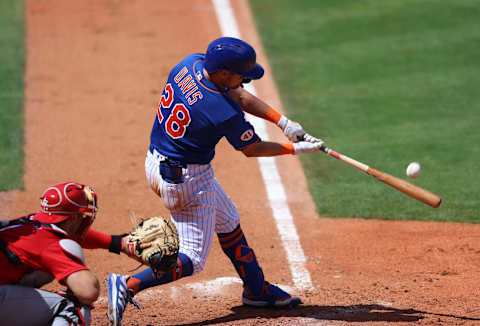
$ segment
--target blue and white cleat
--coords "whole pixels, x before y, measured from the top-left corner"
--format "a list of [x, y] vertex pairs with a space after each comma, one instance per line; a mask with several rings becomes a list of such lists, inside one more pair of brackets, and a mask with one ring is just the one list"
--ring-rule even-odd
[[134, 294], [132, 289], [128, 289], [126, 282], [129, 276], [125, 276], [118, 274], [109, 274], [105, 281], [105, 285], [108, 296], [108, 306], [107, 315], [111, 326], [121, 326], [121, 321], [125, 310], [128, 303], [131, 303], [140, 310], [141, 308], [138, 302], [132, 299]]
[[299, 297], [293, 297], [286, 292], [282, 290], [278, 287], [267, 282], [265, 282], [261, 295], [257, 297], [250, 294], [247, 288], [244, 288], [242, 298], [242, 302], [244, 305], [258, 307], [280, 307], [291, 308], [303, 303]]

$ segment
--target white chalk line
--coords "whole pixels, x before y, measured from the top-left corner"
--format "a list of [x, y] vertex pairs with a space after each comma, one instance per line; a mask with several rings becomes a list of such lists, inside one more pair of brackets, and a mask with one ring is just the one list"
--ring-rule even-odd
[[[169, 286], [162, 289], [158, 287], [145, 290], [135, 295], [135, 300], [139, 301], [140, 305], [145, 306], [152, 302], [156, 301], [160, 296], [163, 300], [167, 297], [174, 301], [178, 299], [185, 298], [185, 291], [189, 290], [201, 300], [204, 300], [205, 297], [215, 297], [230, 296], [231, 291], [227, 291], [226, 287], [233, 285], [241, 286], [242, 282], [240, 278], [234, 277], [221, 277], [208, 281], [187, 283], [179, 286]], [[303, 317], [299, 316], [295, 318], [295, 325], [320, 325], [324, 326], [331, 325], [338, 325], [338, 324], [323, 320], [325, 314], [317, 314], [313, 313]], [[366, 307], [346, 306], [341, 309], [345, 313], [351, 313], [368, 312], [370, 308]], [[105, 305], [109, 302], [107, 297], [102, 296], [98, 298], [94, 305]], [[377, 301], [377, 304], [386, 307], [391, 307], [394, 305], [390, 302], [382, 301]], [[294, 287], [278, 284], [286, 291], [292, 291]]]
[[[299, 289], [314, 289], [310, 274], [306, 268], [306, 260], [289, 207], [286, 200], [286, 194], [277, 168], [276, 159], [272, 157], [260, 157], [258, 159], [269, 201], [273, 211], [273, 215], [284, 247], [295, 287]], [[230, 4], [229, 0], [212, 0], [215, 10], [223, 35], [240, 38], [240, 34], [233, 10]], [[258, 135], [264, 140], [269, 140], [265, 123], [262, 119], [247, 114], [249, 120], [254, 127]], [[253, 94], [257, 94], [253, 84], [246, 84], [244, 88]]]
[[[212, 280], [188, 283], [177, 286], [170, 286], [163, 288], [156, 287], [142, 291], [135, 295], [136, 300], [148, 302], [156, 299], [161, 295], [163, 297], [167, 296], [174, 300], [180, 298], [185, 297], [185, 290], [189, 290], [196, 295], [202, 298], [206, 296], [213, 296], [217, 297], [229, 294], [229, 292], [225, 291], [225, 287], [237, 284], [241, 286], [243, 284], [241, 279], [237, 277], [221, 277]], [[104, 296], [98, 298], [95, 304], [107, 304], [108, 298]], [[287, 291], [291, 291], [293, 288], [285, 285], [279, 285]]]

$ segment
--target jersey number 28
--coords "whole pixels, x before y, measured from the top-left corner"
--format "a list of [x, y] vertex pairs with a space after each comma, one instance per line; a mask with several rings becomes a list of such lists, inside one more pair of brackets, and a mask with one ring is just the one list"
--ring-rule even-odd
[[[190, 114], [188, 110], [183, 103], [176, 103], [173, 108], [165, 123], [165, 130], [169, 136], [175, 139], [182, 138], [186, 132], [186, 128], [191, 122]], [[174, 97], [174, 91], [170, 83], [165, 86], [164, 93], [161, 97], [160, 102], [158, 106], [157, 113], [160, 124], [163, 122], [164, 118], [162, 113], [162, 109], [169, 109], [172, 105]]]

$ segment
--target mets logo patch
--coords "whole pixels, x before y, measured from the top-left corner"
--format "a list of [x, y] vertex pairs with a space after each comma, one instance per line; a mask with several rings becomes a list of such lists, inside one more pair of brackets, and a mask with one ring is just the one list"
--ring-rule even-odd
[[249, 129], [242, 133], [242, 135], [240, 137], [241, 140], [244, 141], [248, 141], [252, 139], [254, 135], [254, 131], [251, 129]]

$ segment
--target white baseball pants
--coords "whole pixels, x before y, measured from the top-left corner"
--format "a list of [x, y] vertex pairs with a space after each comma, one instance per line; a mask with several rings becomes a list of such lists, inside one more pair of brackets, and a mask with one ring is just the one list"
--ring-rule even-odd
[[230, 233], [239, 225], [239, 214], [234, 204], [221, 187], [214, 175], [211, 165], [188, 164], [183, 170], [184, 179], [183, 183], [173, 184], [165, 182], [161, 177], [159, 167], [161, 155], [154, 149], [154, 153], [147, 152], [145, 163], [146, 177], [153, 191], [161, 198], [166, 207], [170, 211], [172, 219], [178, 230], [180, 242], [180, 251], [190, 258], [194, 269], [193, 274], [200, 272], [204, 267], [210, 250], [213, 237], [215, 233]]

